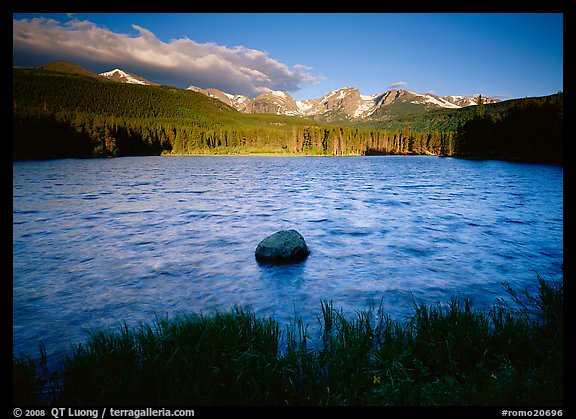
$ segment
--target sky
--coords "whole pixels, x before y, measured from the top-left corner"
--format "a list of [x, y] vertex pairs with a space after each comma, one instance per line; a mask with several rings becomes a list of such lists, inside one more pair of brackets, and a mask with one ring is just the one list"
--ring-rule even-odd
[[396, 14], [378, 13], [289, 14], [241, 13], [202, 14], [136, 13], [23, 14], [15, 13], [13, 17], [13, 64], [26, 67], [42, 65], [58, 59], [69, 60], [97, 73], [120, 68], [157, 83], [184, 88], [192, 85], [204, 88], [216, 88], [232, 94], [242, 94], [253, 97], [270, 90], [286, 90], [297, 100], [317, 98], [342, 87], [355, 87], [364, 95], [382, 93], [395, 87], [419, 93], [472, 96], [478, 94], [503, 99], [549, 95], [563, 90], [563, 14], [559, 13], [421, 13]]

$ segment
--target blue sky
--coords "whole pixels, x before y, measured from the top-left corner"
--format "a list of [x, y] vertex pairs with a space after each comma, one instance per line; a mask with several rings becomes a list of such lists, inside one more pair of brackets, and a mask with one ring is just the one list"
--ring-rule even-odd
[[563, 89], [563, 14], [532, 13], [442, 14], [369, 14], [351, 13], [329, 14], [165, 14], [102, 13], [98, 14], [13, 14], [13, 60], [15, 65], [36, 66], [58, 59], [70, 60], [98, 73], [119, 67], [159, 83], [182, 87], [193, 85], [205, 88], [214, 87], [235, 94], [245, 94], [252, 97], [267, 90], [287, 90], [297, 100], [321, 97], [328, 92], [345, 86], [356, 87], [365, 95], [381, 93], [395, 86], [420, 93], [432, 92], [438, 95], [482, 95], [503, 98], [550, 95]]

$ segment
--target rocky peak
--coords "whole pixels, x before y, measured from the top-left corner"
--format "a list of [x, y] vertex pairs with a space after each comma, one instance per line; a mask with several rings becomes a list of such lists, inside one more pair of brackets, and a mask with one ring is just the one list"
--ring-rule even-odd
[[245, 112], [252, 113], [269, 113], [279, 115], [283, 115], [294, 116], [299, 115], [298, 107], [295, 100], [288, 93], [281, 91], [268, 91], [258, 96], [248, 103], [245, 109]]
[[[431, 93], [421, 94], [402, 89], [392, 89], [382, 93], [370, 95], [362, 95], [358, 89], [351, 87], [345, 87], [331, 91], [321, 98], [295, 101], [290, 94], [282, 91], [268, 91], [252, 99], [241, 95], [232, 95], [216, 89], [202, 89], [192, 86], [187, 89], [196, 91], [218, 99], [242, 112], [249, 113], [267, 113], [279, 115], [298, 116], [328, 121], [345, 120], [360, 120], [368, 118], [378, 119], [387, 106], [399, 103], [407, 103], [421, 106], [422, 111], [434, 108], [458, 108], [476, 105], [477, 98], [462, 96], [446, 96], [441, 98]], [[485, 97], [485, 103], [494, 103], [500, 100]]]
[[157, 86], [158, 84], [149, 81], [139, 76], [133, 74], [121, 69], [116, 68], [116, 69], [106, 72], [100, 73], [99, 75], [113, 81], [124, 83], [146, 85], [153, 85]]
[[226, 104], [230, 106], [235, 108], [240, 111], [246, 111], [246, 108], [250, 101], [248, 97], [241, 95], [233, 95], [214, 88], [203, 89], [199, 87], [195, 86], [188, 86], [186, 90], [189, 90], [204, 94], [209, 97], [215, 98], [220, 100]]
[[[477, 105], [478, 95], [472, 96], [447, 96], [443, 97], [443, 99], [460, 107], [464, 107]], [[484, 102], [485, 104], [496, 103], [501, 101], [498, 99], [483, 96]]]
[[324, 111], [331, 111], [342, 112], [351, 116], [362, 102], [360, 93], [356, 88], [346, 87], [331, 92], [329, 93], [321, 99], [321, 104]]

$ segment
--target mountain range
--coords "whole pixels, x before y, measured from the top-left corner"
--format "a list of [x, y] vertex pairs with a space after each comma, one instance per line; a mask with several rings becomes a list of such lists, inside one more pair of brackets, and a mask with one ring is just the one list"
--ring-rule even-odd
[[[253, 114], [260, 113], [300, 117], [327, 122], [344, 121], [384, 121], [408, 115], [425, 113], [430, 110], [443, 108], [455, 109], [477, 105], [477, 98], [464, 96], [446, 96], [442, 97], [429, 93], [417, 93], [402, 89], [392, 89], [382, 93], [367, 95], [361, 94], [357, 88], [346, 87], [331, 91], [320, 98], [296, 101], [289, 93], [282, 91], [269, 91], [253, 98], [242, 95], [235, 95], [213, 88], [205, 89], [190, 85], [187, 90], [198, 92], [212, 98], [217, 99], [243, 113]], [[50, 70], [72, 72], [122, 83], [159, 86], [158, 84], [119, 68], [98, 74], [89, 71], [75, 64], [60, 60], [41, 67]], [[483, 97], [485, 104], [500, 102], [497, 98]]]
[[[355, 121], [370, 119], [374, 120], [387, 119], [399, 114], [418, 113], [437, 108], [449, 108], [454, 109], [476, 105], [478, 99], [464, 96], [451, 96], [439, 97], [430, 93], [422, 94], [402, 89], [392, 89], [380, 94], [362, 95], [358, 89], [351, 87], [346, 87], [329, 92], [321, 98], [297, 101], [288, 93], [283, 91], [272, 91], [266, 92], [252, 99], [242, 95], [233, 95], [213, 88], [205, 89], [190, 85], [187, 89], [218, 99], [244, 113], [266, 113], [290, 116], [297, 116], [328, 121], [348, 120]], [[499, 99], [489, 98], [484, 98], [484, 103], [497, 103]]]
[[61, 61], [34, 68], [13, 68], [13, 159], [154, 155], [234, 154], [331, 155], [418, 154], [562, 163], [563, 135], [563, 94], [510, 100], [487, 104], [482, 111], [462, 97], [446, 97], [396, 90], [368, 96], [351, 87], [335, 90], [318, 99], [295, 101], [288, 93], [277, 91], [267, 92], [252, 99], [215, 90], [192, 88], [198, 92], [170, 86], [156, 86], [142, 77], [117, 69], [99, 75], [70, 62]]

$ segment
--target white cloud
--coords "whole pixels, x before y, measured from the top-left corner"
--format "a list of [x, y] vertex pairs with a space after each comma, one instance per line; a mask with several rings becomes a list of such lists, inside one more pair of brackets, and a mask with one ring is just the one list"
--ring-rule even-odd
[[388, 88], [395, 88], [407, 85], [407, 82], [401, 81], [397, 81], [399, 82], [395, 82], [389, 85]]
[[114, 32], [86, 20], [82, 20], [72, 17], [69, 21], [62, 23], [52, 19], [42, 18], [13, 20], [13, 47], [15, 52], [31, 54], [53, 55], [55, 60], [65, 57], [93, 63], [108, 64], [112, 67], [123, 67], [127, 70], [136, 73], [140, 70], [170, 78], [184, 87], [188, 85], [198, 85], [202, 87], [215, 87], [235, 94], [239, 93], [254, 96], [265, 91], [272, 90], [296, 91], [303, 85], [315, 82], [320, 78], [309, 73], [312, 68], [301, 64], [296, 65], [291, 69], [284, 64], [269, 57], [267, 52], [247, 48], [243, 46], [228, 47], [211, 43], [199, 43], [187, 38], [174, 39], [167, 43], [158, 39], [154, 33], [137, 25], [131, 25], [136, 32], [136, 36]]

